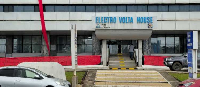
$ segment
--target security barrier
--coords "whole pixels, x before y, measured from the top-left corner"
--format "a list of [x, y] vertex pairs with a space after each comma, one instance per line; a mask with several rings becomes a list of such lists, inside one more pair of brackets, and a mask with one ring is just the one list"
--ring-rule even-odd
[[[0, 67], [7, 66], [16, 66], [21, 63], [24, 62], [57, 62], [63, 66], [71, 66], [71, 56], [49, 56], [47, 57], [21, 57], [5, 58], [0, 58]], [[86, 55], [84, 56], [78, 56], [78, 65], [97, 65], [101, 63], [101, 56], [99, 55]]]
[[163, 62], [165, 61], [163, 60], [169, 56], [154, 56], [144, 55], [144, 65], [148, 65], [161, 66], [165, 66]]

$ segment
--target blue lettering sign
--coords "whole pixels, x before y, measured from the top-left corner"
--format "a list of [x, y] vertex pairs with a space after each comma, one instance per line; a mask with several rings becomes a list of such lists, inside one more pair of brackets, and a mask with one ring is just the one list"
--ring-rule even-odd
[[187, 49], [193, 49], [193, 31], [189, 32], [187, 32]]

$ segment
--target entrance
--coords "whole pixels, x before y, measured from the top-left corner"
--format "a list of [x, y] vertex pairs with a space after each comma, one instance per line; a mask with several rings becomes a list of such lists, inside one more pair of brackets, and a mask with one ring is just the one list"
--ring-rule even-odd
[[107, 42], [109, 49], [109, 54], [112, 55], [117, 55], [119, 53], [126, 55], [129, 53], [129, 47], [132, 43], [134, 46], [136, 50], [138, 47], [137, 40], [108, 40]]

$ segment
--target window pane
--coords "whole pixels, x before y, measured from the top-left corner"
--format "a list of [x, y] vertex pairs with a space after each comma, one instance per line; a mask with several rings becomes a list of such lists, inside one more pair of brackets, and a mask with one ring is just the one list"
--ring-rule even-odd
[[159, 5], [158, 8], [158, 12], [168, 12], [168, 5]]
[[13, 45], [13, 53], [22, 53], [22, 45], [18, 45], [17, 44]]
[[4, 8], [4, 12], [13, 12], [14, 11], [14, 7], [10, 5], [5, 5]]
[[169, 35], [167, 36], [166, 37], [166, 53], [174, 53], [174, 35]]
[[96, 6], [96, 12], [108, 12], [108, 6]]
[[85, 53], [92, 53], [92, 45], [85, 45]]
[[190, 5], [190, 11], [200, 11], [200, 5]]
[[45, 11], [48, 12], [54, 12], [54, 8], [55, 10], [54, 6], [47, 6], [49, 5], [45, 6]]
[[24, 10], [23, 11], [23, 6], [14, 6], [14, 12], [23, 12]]
[[23, 44], [31, 44], [31, 36], [23, 36]]
[[2, 45], [6, 44], [6, 36], [0, 36], [0, 44]]
[[41, 47], [42, 49], [41, 45], [32, 45], [32, 53], [41, 53]]
[[127, 12], [137, 12], [137, 6], [133, 5], [127, 5]]
[[55, 12], [68, 12], [68, 6], [55, 6]]
[[13, 44], [22, 44], [22, 36], [14, 36], [13, 40]]
[[42, 40], [41, 36], [32, 36], [32, 44], [42, 44], [42, 41], [41, 38]]
[[84, 45], [78, 45], [77, 50], [78, 53], [85, 53], [84, 50]]
[[86, 6], [86, 12], [95, 12], [95, 6]]
[[126, 6], [124, 5], [125, 6], [120, 5], [122, 6], [117, 6], [117, 12], [126, 12]]
[[3, 6], [0, 6], [0, 12], [3, 12]]
[[165, 36], [163, 35], [159, 35], [157, 39], [157, 45], [158, 53], [165, 53]]
[[57, 45], [58, 47], [56, 48], [58, 48], [57, 52], [60, 53], [66, 53], [68, 46], [66, 45]]
[[149, 5], [148, 8], [148, 12], [157, 12], [158, 10], [158, 9], [157, 5]]
[[24, 6], [24, 12], [34, 12], [34, 6]]
[[71, 44], [71, 36], [67, 36], [67, 44]]
[[31, 45], [23, 45], [23, 53], [31, 53]]
[[75, 6], [69, 6], [69, 12], [75, 12]]
[[34, 12], [39, 12], [39, 6], [34, 6]]
[[137, 10], [137, 12], [147, 12], [147, 5], [138, 5]]
[[176, 35], [175, 38], [175, 53], [184, 53], [184, 48], [186, 48], [184, 45], [184, 36], [182, 35]]
[[66, 36], [58, 36], [57, 39], [57, 44], [66, 44], [66, 39], [67, 41]]
[[108, 11], [111, 12], [117, 12], [117, 7], [115, 6], [108, 6]]
[[179, 5], [169, 5], [169, 12], [178, 12], [179, 10]]
[[183, 12], [189, 12], [189, 5], [180, 5], [180, 10], [178, 11]]
[[92, 44], [92, 36], [86, 36], [85, 39], [85, 44]]
[[157, 42], [157, 37], [154, 35], [152, 35], [151, 40], [151, 53], [158, 53], [158, 48], [157, 45], [158, 47]]
[[1, 69], [0, 72], [0, 76], [5, 76], [12, 77], [14, 74], [14, 69]]
[[16, 77], [25, 77], [23, 73], [23, 70], [22, 69], [18, 69], [17, 71], [16, 69], [15, 76]]
[[77, 43], [80, 44], [84, 44], [84, 37], [82, 36], [78, 36], [78, 40]]
[[76, 6], [76, 12], [85, 12], [85, 6]]
[[0, 45], [0, 53], [6, 53], [6, 45]]
[[30, 78], [34, 78], [36, 74], [35, 73], [28, 70], [25, 70], [26, 75], [25, 73], [26, 76], [24, 77]]
[[71, 46], [70, 45], [66, 45], [65, 50], [66, 48], [65, 52], [69, 55], [71, 55]]

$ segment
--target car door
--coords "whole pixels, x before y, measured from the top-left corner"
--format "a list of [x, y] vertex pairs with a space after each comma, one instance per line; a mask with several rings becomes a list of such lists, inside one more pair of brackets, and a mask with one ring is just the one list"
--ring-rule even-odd
[[18, 69], [16, 73], [16, 75], [18, 78], [18, 79], [15, 83], [15, 87], [42, 87], [41, 82], [42, 84], [42, 79], [37, 79], [33, 78], [37, 75], [38, 75], [38, 74], [30, 70], [26, 69]]
[[14, 75], [14, 68], [4, 68], [6, 69], [1, 69], [0, 72], [0, 87], [14, 87], [15, 78], [13, 77]]

